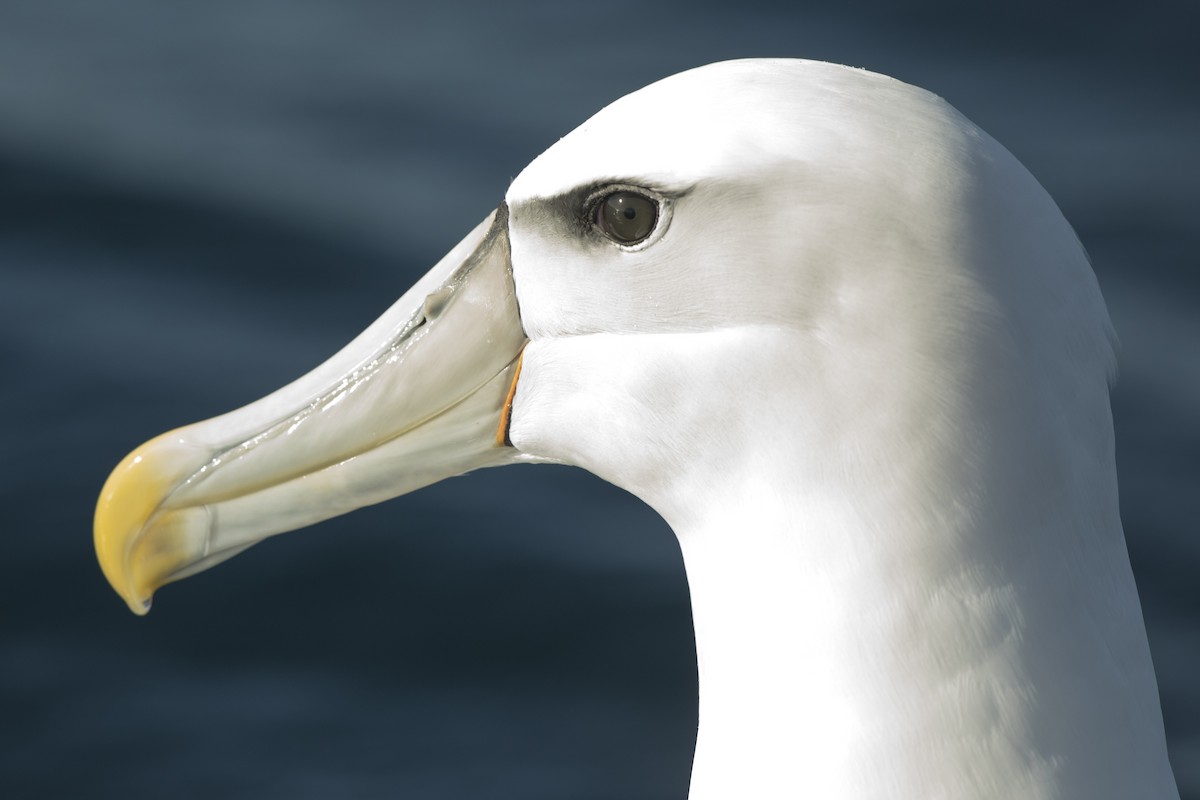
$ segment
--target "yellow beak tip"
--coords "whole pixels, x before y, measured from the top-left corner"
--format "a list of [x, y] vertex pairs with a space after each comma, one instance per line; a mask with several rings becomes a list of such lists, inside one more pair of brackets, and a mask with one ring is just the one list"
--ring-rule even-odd
[[105, 577], [134, 613], [140, 616], [149, 612], [153, 593], [187, 558], [166, 542], [149, 540], [162, 537], [148, 536], [148, 524], [175, 485], [193, 471], [198, 451], [174, 431], [147, 442], [126, 456], [110, 474], [101, 492], [94, 516], [94, 541], [98, 560]]

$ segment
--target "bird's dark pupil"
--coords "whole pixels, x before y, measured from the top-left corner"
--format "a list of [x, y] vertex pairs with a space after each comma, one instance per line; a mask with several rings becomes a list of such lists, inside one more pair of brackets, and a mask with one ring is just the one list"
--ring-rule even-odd
[[626, 219], [631, 220], [635, 218], [637, 214], [636, 210], [632, 207], [628, 207], [624, 209], [623, 214]]

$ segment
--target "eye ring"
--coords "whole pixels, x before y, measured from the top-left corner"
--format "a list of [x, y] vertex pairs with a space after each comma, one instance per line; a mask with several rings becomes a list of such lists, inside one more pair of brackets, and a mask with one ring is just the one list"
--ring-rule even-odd
[[594, 193], [587, 204], [587, 217], [590, 225], [606, 238], [623, 249], [638, 249], [647, 245], [654, 236], [663, 229], [669, 208], [665, 198], [651, 190], [634, 186], [614, 185]]

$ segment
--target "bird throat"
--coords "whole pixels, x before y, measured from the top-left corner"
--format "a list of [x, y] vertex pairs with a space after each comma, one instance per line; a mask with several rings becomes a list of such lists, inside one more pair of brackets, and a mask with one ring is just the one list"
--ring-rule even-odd
[[[871, 797], [1120, 796], [1121, 770], [1153, 775], [1138, 759], [1161, 759], [1157, 696], [1140, 617], [1079, 587], [1124, 585], [1125, 608], [1138, 608], [1125, 552], [1101, 548], [1077, 565], [1084, 575], [1055, 574], [1071, 555], [1055, 550], [1062, 537], [1028, 537], [1046, 547], [1009, 562], [1005, 552], [962, 545], [975, 536], [1003, 534], [1001, 521], [982, 522], [980, 509], [962, 509], [917, 529], [898, 510], [878, 516], [812, 495], [789, 498], [743, 485], [737, 504], [714, 497], [696, 525], [676, 525], [691, 591], [699, 674], [699, 726], [690, 797], [768, 796]], [[1079, 630], [1076, 620], [1106, 616], [1105, 628]], [[1095, 669], [1114, 653], [1123, 663], [1117, 671]], [[1114, 770], [1080, 766], [1124, 762]], [[1045, 520], [1049, 527], [1070, 522]]]

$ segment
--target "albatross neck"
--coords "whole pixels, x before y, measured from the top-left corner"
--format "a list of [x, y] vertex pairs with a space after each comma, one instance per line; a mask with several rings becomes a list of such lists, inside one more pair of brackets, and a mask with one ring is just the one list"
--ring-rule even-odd
[[1139, 606], [1114, 501], [1081, 517], [1071, 509], [1073, 497], [1005, 515], [983, 499], [972, 505], [965, 490], [939, 514], [921, 513], [919, 523], [900, 500], [913, 491], [901, 483], [885, 489], [832, 492], [789, 490], [748, 475], [690, 492], [687, 509], [661, 509], [679, 537], [690, 585], [700, 681], [699, 725], [691, 799], [739, 797], [904, 798], [1079, 797], [1178, 797], [1167, 761], [1156, 687]]
[[1009, 350], [987, 344], [916, 358], [951, 336], [917, 336], [896, 325], [884, 343], [897, 350], [863, 360], [762, 327], [675, 336], [594, 335], [535, 340], [528, 345], [510, 434], [521, 452], [580, 466], [634, 493], [660, 513], [679, 538], [691, 592], [699, 672], [699, 726], [691, 798], [791, 797], [840, 798], [1175, 798], [1149, 650], [1119, 517], [1111, 417], [1103, 370], [1049, 370], [1034, 376]]

